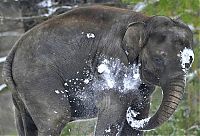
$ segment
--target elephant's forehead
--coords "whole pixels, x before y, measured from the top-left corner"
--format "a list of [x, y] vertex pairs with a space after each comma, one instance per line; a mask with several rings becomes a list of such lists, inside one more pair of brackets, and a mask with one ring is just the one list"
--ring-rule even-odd
[[164, 29], [164, 30], [165, 31], [172, 32], [179, 35], [183, 37], [185, 37], [188, 33], [185, 29], [181, 29], [178, 27], [171, 27], [167, 28], [163, 28], [163, 29], [159, 30], [159, 31], [163, 31], [163, 30]]

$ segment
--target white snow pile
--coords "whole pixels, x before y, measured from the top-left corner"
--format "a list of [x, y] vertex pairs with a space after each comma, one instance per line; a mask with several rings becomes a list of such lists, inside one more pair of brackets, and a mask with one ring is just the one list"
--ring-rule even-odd
[[6, 61], [6, 57], [1, 57], [0, 59], [0, 63], [2, 63]]
[[119, 91], [125, 93], [131, 90], [132, 91], [136, 90], [140, 86], [141, 82], [139, 71], [139, 66], [138, 66], [134, 64], [127, 67], [122, 63], [121, 63], [119, 59], [115, 59], [111, 58], [110, 60], [106, 59], [105, 59], [99, 64], [97, 68], [97, 72], [99, 73], [99, 77], [98, 78], [94, 77], [92, 85], [92, 89], [95, 90], [99, 90], [114, 89]]
[[181, 50], [180, 52], [181, 53], [177, 55], [181, 57], [181, 61], [180, 59], [181, 63], [182, 69], [184, 72], [187, 72], [188, 68], [187, 69], [186, 64], [190, 64], [190, 68], [192, 63], [189, 61], [191, 61], [191, 58], [193, 63], [194, 59], [194, 54], [192, 50], [185, 47], [182, 52]]
[[1, 91], [8, 86], [6, 84], [2, 84], [1, 86], [0, 84], [0, 91]]
[[139, 2], [134, 6], [133, 10], [137, 12], [139, 12], [143, 10], [147, 5], [145, 2]]
[[131, 127], [136, 129], [143, 128], [148, 122], [150, 118], [151, 117], [143, 119], [139, 120], [134, 119], [139, 113], [140, 115], [140, 113], [130, 109], [132, 108], [130, 107], [129, 107], [126, 114], [126, 119], [128, 123]]
[[37, 4], [37, 5], [42, 8], [47, 8], [48, 12], [47, 14], [44, 14], [44, 16], [49, 16], [53, 14], [55, 11], [56, 13], [56, 10], [60, 8], [71, 9], [74, 7], [70, 6], [63, 6], [55, 7], [58, 3], [55, 2], [51, 0], [44, 0], [40, 2]]

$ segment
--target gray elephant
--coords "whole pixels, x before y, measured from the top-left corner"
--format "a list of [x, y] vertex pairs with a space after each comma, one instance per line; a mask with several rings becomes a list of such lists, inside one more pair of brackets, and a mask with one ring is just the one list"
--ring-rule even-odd
[[[5, 81], [12, 90], [12, 96], [15, 107], [16, 122], [19, 135], [24, 136], [32, 136], [36, 135], [43, 136], [56, 136], [60, 134], [66, 123], [78, 119], [82, 119], [98, 117], [97, 123], [95, 129], [95, 135], [120, 135], [124, 136], [137, 135], [142, 135], [144, 130], [148, 130], [153, 129], [159, 126], [169, 119], [176, 109], [184, 93], [185, 82], [185, 78], [187, 71], [193, 62], [194, 56], [192, 49], [192, 32], [186, 25], [182, 23], [163, 16], [157, 16], [149, 17], [139, 13], [123, 9], [103, 6], [92, 6], [90, 7], [78, 8], [48, 20], [30, 30], [23, 35], [14, 46], [8, 56], [3, 69], [3, 76]], [[160, 86], [163, 91], [163, 98], [160, 106], [158, 110], [153, 116], [148, 118], [148, 114], [150, 105], [150, 96], [156, 86]]]

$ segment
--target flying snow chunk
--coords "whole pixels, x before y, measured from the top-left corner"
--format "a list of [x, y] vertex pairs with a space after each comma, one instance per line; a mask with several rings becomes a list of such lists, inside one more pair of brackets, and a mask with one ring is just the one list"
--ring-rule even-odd
[[87, 34], [87, 38], [95, 38], [95, 35], [92, 33], [87, 33], [86, 36]]
[[84, 82], [86, 84], [90, 83], [89, 82], [89, 79], [85, 79]]
[[139, 67], [135, 65], [132, 66], [132, 70], [131, 74], [125, 74], [124, 76], [123, 85], [124, 83], [124, 88], [125, 90], [138, 89], [139, 85], [140, 87], [141, 81], [139, 71]]
[[115, 80], [112, 73], [111, 72], [111, 68], [106, 64], [104, 64], [109, 62], [106, 60], [104, 60], [102, 64], [100, 64], [97, 68], [98, 73], [103, 74], [103, 77], [107, 84], [107, 85], [109, 88], [113, 88], [115, 85]]
[[110, 127], [104, 131], [107, 133], [110, 133], [111, 132], [111, 128]]
[[1, 57], [0, 59], [0, 63], [2, 63], [6, 61], [6, 57]]
[[59, 94], [60, 92], [57, 90], [55, 90], [55, 93]]
[[114, 88], [115, 84], [115, 83], [114, 79], [110, 78], [107, 78], [107, 84], [109, 88]]
[[[192, 63], [194, 59], [194, 54], [192, 50], [185, 47], [183, 50], [183, 51], [180, 52], [180, 56], [178, 53], [178, 55], [176, 55], [181, 57], [181, 61], [180, 59], [181, 63], [182, 69], [185, 73], [188, 69], [186, 66], [186, 64], [192, 64]], [[191, 68], [191, 65], [190, 66]]]
[[109, 73], [109, 70], [107, 65], [106, 64], [102, 64], [98, 66], [98, 73], [100, 73], [100, 74], [104, 72]]
[[0, 84], [0, 91], [1, 91], [8, 86], [6, 84], [2, 84], [1, 86]]

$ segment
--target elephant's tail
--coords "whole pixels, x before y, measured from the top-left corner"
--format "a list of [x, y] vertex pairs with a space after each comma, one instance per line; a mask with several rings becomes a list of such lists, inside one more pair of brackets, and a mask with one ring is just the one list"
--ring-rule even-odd
[[13, 47], [9, 53], [6, 58], [6, 61], [4, 63], [2, 72], [2, 76], [4, 80], [4, 81], [8, 86], [10, 89], [14, 90], [16, 89], [16, 85], [13, 79], [12, 70], [12, 66], [15, 54], [17, 47], [18, 43], [17, 45], [18, 41]]

